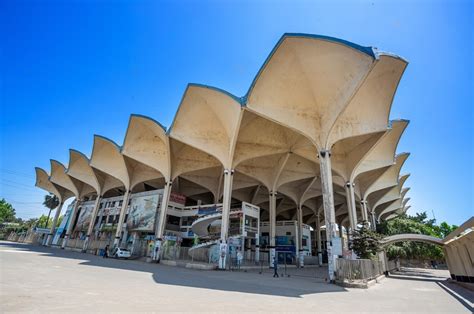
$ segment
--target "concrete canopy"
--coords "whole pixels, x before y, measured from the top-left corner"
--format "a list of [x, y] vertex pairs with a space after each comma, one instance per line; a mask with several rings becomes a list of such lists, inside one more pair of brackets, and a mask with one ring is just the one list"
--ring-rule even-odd
[[139, 115], [131, 115], [124, 142], [122, 149], [122, 154], [143, 164], [159, 172], [165, 179], [167, 181], [171, 180], [171, 158], [169, 138], [166, 133], [166, 129], [161, 124], [150, 118]]
[[311, 161], [317, 162], [317, 158], [310, 152], [314, 149], [312, 143], [302, 135], [286, 127], [257, 115], [247, 110], [244, 110], [235, 148], [233, 159], [233, 166], [234, 168], [244, 161], [254, 158], [286, 153], [290, 152], [301, 156]]
[[407, 63], [398, 57], [376, 53], [371, 48], [365, 48], [331, 38], [298, 34], [285, 34], [279, 41], [255, 79], [247, 96], [246, 106], [251, 110], [278, 122], [303, 134], [314, 143], [318, 151], [331, 148], [334, 143], [344, 138], [365, 134], [385, 131], [394, 94]]
[[181, 175], [185, 173], [199, 170], [209, 168], [221, 166], [221, 163], [216, 158], [209, 154], [204, 151], [195, 148], [177, 140], [170, 138], [170, 148], [172, 168], [172, 174], [171, 178], [174, 179]]
[[[298, 155], [288, 152], [289, 153], [275, 154], [268, 156], [259, 157], [247, 160], [239, 164], [239, 165], [236, 169], [247, 176], [253, 178], [266, 187], [268, 191], [280, 191], [280, 187], [284, 185], [288, 185], [292, 182], [304, 179], [311, 179], [317, 176], [319, 172], [318, 165]], [[299, 202], [295, 198], [291, 198], [296, 202]]]
[[373, 211], [376, 211], [378, 206], [387, 202], [393, 201], [394, 200], [398, 198], [403, 198], [402, 191], [403, 186], [406, 180], [409, 176], [409, 174], [400, 177], [399, 180], [398, 185], [391, 187], [387, 189], [377, 191], [373, 193], [369, 197], [369, 201], [373, 195], [380, 191], [385, 191], [385, 192], [381, 197], [376, 200], [373, 200], [373, 202], [371, 202]]
[[210, 154], [220, 161], [224, 168], [231, 168], [232, 164], [232, 159], [237, 133], [242, 115], [241, 105], [236, 98], [225, 92], [216, 88], [202, 85], [193, 84], [189, 84], [185, 92], [169, 132], [170, 136], [188, 145]]
[[46, 171], [42, 168], [36, 167], [35, 169], [36, 177], [36, 181], [35, 185], [40, 188], [54, 195], [58, 198], [60, 203], [64, 202], [66, 200], [74, 195], [72, 192], [58, 185], [51, 182], [50, 177]]
[[120, 147], [112, 141], [104, 137], [97, 135], [94, 136], [94, 142], [90, 162], [90, 166], [95, 169], [101, 186], [101, 192], [104, 194], [111, 189], [123, 186], [126, 190], [130, 190], [130, 180], [126, 164], [124, 159], [120, 152]]
[[390, 127], [379, 140], [367, 153], [361, 161], [354, 169], [351, 179], [354, 180], [361, 174], [369, 171], [390, 166], [395, 162], [396, 149], [400, 139], [409, 122], [408, 120], [395, 120], [390, 123]]
[[101, 195], [102, 187], [98, 179], [96, 174], [89, 164], [89, 159], [82, 153], [73, 149], [69, 149], [69, 162], [67, 172], [69, 176], [89, 186], [99, 195]]
[[361, 187], [361, 191], [364, 199], [368, 199], [368, 196], [372, 193], [376, 191], [384, 189], [398, 185], [398, 180], [401, 169], [404, 163], [408, 157], [410, 153], [402, 153], [396, 156], [396, 163], [385, 170], [373, 183], [368, 186]]
[[393, 212], [394, 212], [398, 210], [402, 207], [402, 202], [401, 198], [397, 198], [397, 199], [390, 202], [385, 203], [379, 206], [379, 207], [376, 213], [376, 216], [379, 222], [382, 220], [384, 216], [387, 216]]
[[66, 174], [66, 170], [65, 166], [61, 163], [55, 160], [50, 160], [51, 170], [50, 181], [55, 184], [62, 187], [67, 190], [69, 190], [77, 199], [79, 196], [79, 190], [78, 188], [70, 176]]

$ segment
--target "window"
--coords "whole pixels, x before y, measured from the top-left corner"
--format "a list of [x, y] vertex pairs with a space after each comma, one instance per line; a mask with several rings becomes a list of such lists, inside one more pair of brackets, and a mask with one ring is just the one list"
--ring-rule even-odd
[[179, 226], [180, 224], [180, 217], [169, 215], [168, 216], [168, 224], [177, 225]]
[[119, 201], [118, 207], [119, 205], [121, 207], [123, 203], [123, 200]]

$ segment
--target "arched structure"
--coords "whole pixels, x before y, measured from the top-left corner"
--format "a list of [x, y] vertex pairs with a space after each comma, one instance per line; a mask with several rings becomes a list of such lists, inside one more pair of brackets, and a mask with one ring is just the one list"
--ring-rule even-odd
[[381, 242], [382, 246], [386, 246], [393, 243], [405, 241], [411, 241], [428, 243], [443, 246], [443, 240], [439, 238], [431, 236], [420, 234], [396, 234], [398, 235], [389, 236], [382, 239]]

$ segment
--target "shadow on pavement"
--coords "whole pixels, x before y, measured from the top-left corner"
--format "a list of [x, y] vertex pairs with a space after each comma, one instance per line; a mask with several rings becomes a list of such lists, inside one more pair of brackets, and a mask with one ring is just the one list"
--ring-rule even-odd
[[402, 268], [401, 270], [390, 273], [390, 278], [399, 280], [403, 280], [433, 282], [440, 286], [443, 290], [449, 294], [457, 300], [470, 311], [474, 313], [473, 302], [474, 304], [474, 292], [460, 286], [454, 282], [450, 281], [447, 276], [442, 276], [435, 274], [433, 274], [433, 270], [414, 269], [408, 268]]
[[97, 267], [101, 267], [117, 269], [150, 273], [155, 282], [161, 284], [237, 292], [292, 297], [301, 297], [308, 294], [336, 292], [347, 292], [345, 288], [335, 285], [322, 282], [316, 278], [299, 278], [289, 277], [272, 278], [272, 273], [265, 272], [261, 274], [241, 272], [219, 271], [205, 271], [174, 267], [131, 260], [119, 260], [110, 258], [106, 259], [94, 255], [55, 248], [46, 247], [28, 244], [0, 241], [0, 247], [20, 251], [28, 251], [43, 256], [80, 260], [80, 265]]
[[469, 310], [473, 313], [474, 313], [474, 305], [473, 307], [474, 299], [474, 292], [464, 288], [455, 283], [455, 282], [446, 281], [444, 282], [437, 282], [438, 285], [444, 290], [456, 299], [462, 304]]

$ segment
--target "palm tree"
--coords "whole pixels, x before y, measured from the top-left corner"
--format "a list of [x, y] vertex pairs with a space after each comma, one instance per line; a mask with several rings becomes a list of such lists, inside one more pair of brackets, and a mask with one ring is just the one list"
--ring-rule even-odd
[[55, 195], [51, 194], [47, 195], [45, 195], [45, 196], [43, 204], [45, 207], [49, 209], [48, 217], [46, 223], [45, 227], [46, 229], [48, 225], [51, 212], [51, 211], [59, 206], [59, 200]]

